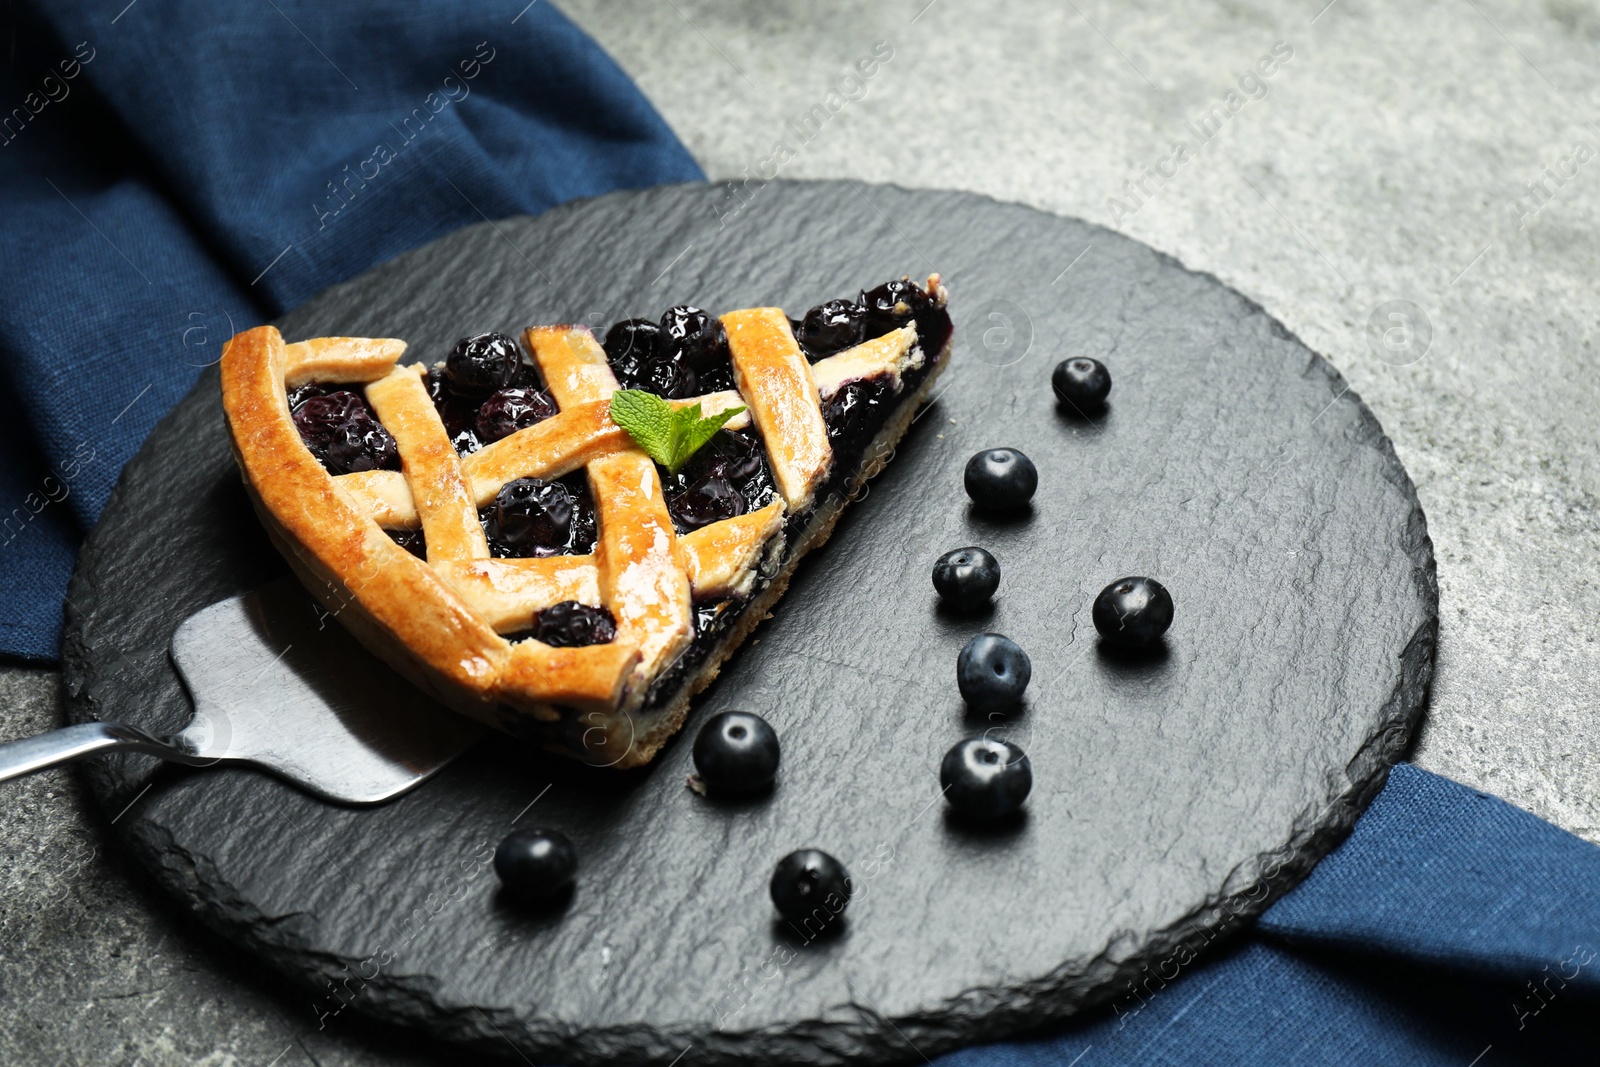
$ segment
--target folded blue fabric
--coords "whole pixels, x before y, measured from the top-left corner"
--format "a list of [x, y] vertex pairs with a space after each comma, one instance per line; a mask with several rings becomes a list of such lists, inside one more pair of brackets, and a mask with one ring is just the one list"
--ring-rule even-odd
[[192, 0], [24, 0], [0, 84], [0, 186], [6, 206], [0, 288], [0, 653], [47, 661], [58, 655], [63, 602], [78, 540], [97, 518], [124, 463], [232, 333], [280, 314], [331, 284], [468, 223], [522, 213], [618, 188], [702, 178], [699, 168], [633, 84], [597, 46], [547, 3], [458, 4], [451, 0], [306, 2], [231, 5]]
[[1409, 1067], [1503, 1067], [1508, 1064], [1600, 1063], [1600, 849], [1504, 802], [1403, 763], [1345, 842], [1224, 953], [1175, 968], [1160, 965], [1122, 991], [1091, 1021], [1051, 1037], [966, 1050], [936, 1061], [944, 1067], [1032, 1067], [1036, 1065], [1326, 1065], [1405, 1064]]

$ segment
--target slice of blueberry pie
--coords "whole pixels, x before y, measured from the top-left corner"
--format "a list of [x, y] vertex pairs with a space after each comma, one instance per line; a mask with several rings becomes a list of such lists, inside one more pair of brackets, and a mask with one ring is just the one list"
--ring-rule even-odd
[[593, 764], [628, 768], [646, 763], [682, 724], [690, 701], [779, 598], [801, 556], [826, 540], [849, 497], [884, 465], [949, 357], [951, 333], [946, 291], [936, 274], [922, 287], [905, 278], [813, 308], [796, 322], [777, 308], [737, 309], [718, 318], [687, 305], [612, 326], [601, 341], [581, 325], [532, 327], [518, 340], [496, 332], [463, 339], [434, 367], [399, 363], [406, 343], [393, 339], [321, 338], [289, 344], [270, 326], [234, 336], [221, 361], [224, 408], [237, 461], [264, 525], [303, 582], [351, 632], [413, 682], [459, 712]]

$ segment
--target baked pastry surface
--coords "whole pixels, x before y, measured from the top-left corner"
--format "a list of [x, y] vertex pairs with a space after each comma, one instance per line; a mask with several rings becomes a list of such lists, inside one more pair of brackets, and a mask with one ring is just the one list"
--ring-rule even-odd
[[[395, 339], [323, 338], [289, 343], [270, 325], [240, 333], [228, 343], [221, 361], [223, 403], [235, 457], [261, 521], [302, 582], [348, 630], [412, 682], [460, 713], [592, 764], [625, 768], [645, 764], [683, 723], [692, 696], [705, 686], [781, 595], [802, 555], [826, 540], [849, 498], [885, 464], [950, 355], [947, 294], [936, 274], [922, 287], [896, 282], [918, 305], [894, 304], [891, 324], [875, 337], [825, 356], [802, 348], [794, 323], [778, 308], [745, 309], [721, 316], [734, 387], [670, 401], [677, 406], [698, 401], [706, 415], [742, 406], [724, 429], [760, 445], [758, 458], [774, 489], [728, 517], [689, 524], [669, 506], [665, 473], [609, 415], [619, 376], [607, 351], [585, 326], [540, 326], [524, 331], [523, 347], [556, 412], [487, 444], [460, 445], [426, 369], [399, 361], [407, 346]], [[512, 483], [542, 484], [581, 477], [594, 510], [593, 550], [506, 557], [487, 535], [484, 513]], [[390, 466], [337, 472], [307, 444], [290, 396], [334, 387], [358, 393], [399, 456]], [[572, 604], [611, 620], [609, 640], [567, 646], [538, 639], [540, 614]]]

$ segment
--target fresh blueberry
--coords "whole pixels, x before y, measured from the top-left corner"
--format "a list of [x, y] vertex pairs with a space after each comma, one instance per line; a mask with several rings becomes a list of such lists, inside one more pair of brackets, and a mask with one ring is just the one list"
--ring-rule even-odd
[[1027, 506], [1037, 488], [1038, 474], [1034, 463], [1020, 451], [1010, 448], [993, 448], [975, 454], [966, 465], [964, 479], [966, 492], [981, 509], [998, 512], [1019, 511]]
[[1104, 364], [1085, 355], [1058, 362], [1050, 378], [1050, 388], [1056, 390], [1056, 397], [1086, 414], [1101, 410], [1110, 392], [1110, 373]]
[[1119, 579], [1104, 588], [1093, 603], [1092, 616], [1095, 627], [1107, 644], [1119, 649], [1136, 650], [1148, 648], [1158, 643], [1173, 621], [1174, 609], [1172, 597], [1158, 581], [1145, 577], [1131, 576]]
[[446, 386], [457, 396], [476, 399], [484, 397], [512, 383], [516, 377], [521, 361], [516, 340], [501, 333], [485, 333], [458, 340], [448, 354], [443, 376]]
[[752, 713], [732, 711], [718, 714], [705, 723], [695, 739], [692, 756], [700, 780], [713, 790], [734, 793], [750, 793], [766, 788], [774, 780], [780, 761], [780, 748], [777, 733], [766, 720]]
[[812, 361], [832, 355], [862, 343], [865, 334], [867, 311], [863, 306], [852, 301], [839, 299], [828, 301], [808, 311], [796, 330], [796, 339]]
[[608, 643], [615, 639], [616, 631], [615, 619], [606, 608], [589, 606], [573, 601], [563, 601], [537, 612], [533, 617], [532, 636], [545, 644], [557, 647], [577, 647]]
[[485, 531], [495, 555], [521, 557], [543, 557], [567, 552], [573, 538], [574, 495], [565, 484], [529, 477], [509, 481], [500, 489], [486, 513]]
[[393, 438], [377, 420], [361, 396], [351, 391], [341, 390], [307, 397], [292, 410], [292, 418], [305, 445], [331, 474], [339, 475], [363, 471], [400, 469], [398, 448]]
[[958, 688], [963, 698], [972, 709], [979, 712], [1000, 711], [1019, 703], [1031, 677], [1031, 660], [1015, 642], [1000, 634], [985, 633], [974, 637], [967, 643], [958, 657], [957, 670]]
[[975, 737], [960, 742], [948, 751], [941, 763], [940, 780], [945, 798], [958, 812], [981, 819], [998, 819], [1010, 815], [1019, 809], [1031, 790], [1032, 776], [1030, 761], [1021, 748], [1008, 742], [984, 737]]
[[1000, 567], [994, 556], [983, 549], [975, 546], [952, 550], [938, 558], [932, 572], [932, 581], [940, 597], [958, 609], [969, 610], [988, 602], [998, 587], [1000, 579]]
[[563, 834], [552, 829], [528, 828], [513, 831], [502, 840], [495, 851], [493, 863], [496, 873], [505, 889], [514, 896], [529, 903], [546, 902], [557, 896], [572, 883], [577, 869], [577, 854], [571, 841]]
[[1111, 378], [1105, 366], [1098, 360], [1087, 357], [1076, 357], [1062, 361], [1057, 365], [1052, 374], [1052, 387], [1058, 398], [1085, 413], [1096, 411], [1102, 407], [1111, 389]]
[[475, 420], [475, 427], [478, 438], [485, 444], [497, 441], [515, 432], [551, 417], [557, 413], [557, 405], [547, 392], [512, 386], [502, 389], [488, 397], [478, 409]]
[[769, 884], [770, 895], [779, 912], [788, 920], [802, 927], [802, 932], [809, 938], [821, 933], [833, 919], [841, 915], [848, 906], [852, 893], [852, 885], [848, 872], [840, 862], [828, 853], [814, 849], [804, 849], [790, 853], [779, 862]]

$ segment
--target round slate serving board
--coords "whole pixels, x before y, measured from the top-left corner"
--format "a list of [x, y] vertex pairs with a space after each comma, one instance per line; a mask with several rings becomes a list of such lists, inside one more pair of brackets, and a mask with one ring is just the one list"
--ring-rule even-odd
[[[1156, 968], [1168, 979], [1215, 933], [1233, 931], [1334, 847], [1378, 788], [1421, 711], [1432, 666], [1437, 597], [1430, 541], [1412, 485], [1375, 420], [1332, 368], [1249, 300], [1139, 244], [1086, 224], [971, 195], [838, 183], [773, 183], [741, 191], [695, 185], [622, 193], [458, 232], [324, 293], [280, 324], [290, 340], [327, 333], [401, 337], [430, 362], [463, 334], [555, 321], [608, 322], [689, 301], [716, 310], [777, 303], [793, 312], [903, 273], [943, 272], [952, 289], [957, 351], [939, 392], [880, 476], [694, 711], [686, 733], [721, 708], [756, 709], [781, 732], [785, 763], [774, 795], [740, 804], [708, 801], [684, 788], [691, 747], [679, 739], [649, 769], [625, 774], [585, 768], [494, 737], [414, 793], [374, 810], [332, 807], [247, 768], [184, 773], [132, 757], [93, 764], [90, 777], [117, 823], [134, 853], [205, 921], [305, 984], [309, 1012], [328, 1026], [345, 1010], [421, 1027], [446, 1039], [550, 1062], [709, 1063], [875, 1063], [910, 1059], [1067, 1017], [1093, 1003], [1133, 1001], [1130, 982]], [[115, 718], [159, 731], [181, 726], [190, 709], [166, 653], [172, 631], [187, 614], [285, 571], [251, 515], [225, 443], [214, 368], [148, 440], [82, 551], [64, 659], [72, 719]], [[939, 758], [956, 740], [987, 728], [1029, 750], [1037, 783], [1024, 820], [981, 833], [947, 817], [936, 780]], [[561, 912], [530, 916], [499, 898], [487, 857], [512, 824], [561, 827], [582, 851], [581, 882]], [[773, 918], [765, 881], [781, 854], [811, 844], [836, 853], [855, 873], [858, 894], [839, 935], [809, 942]], [[1123, 574], [1153, 574], [1171, 589], [1178, 613], [1163, 656], [1131, 663], [1098, 652], [1088, 610], [1099, 588]], [[1034, 680], [1019, 714], [987, 720], [965, 713], [953, 682], [957, 650], [983, 629], [1008, 633], [1032, 655]], [[1022, 448], [1041, 470], [1032, 514], [998, 523], [968, 508], [960, 473], [971, 452], [998, 444]], [[940, 610], [927, 575], [938, 553], [975, 542], [997, 554], [1005, 574], [993, 609], [970, 617]], [[1057, 409], [1047, 379], [1056, 360], [1079, 352], [1104, 359], [1116, 379], [1109, 411], [1091, 421]]]

